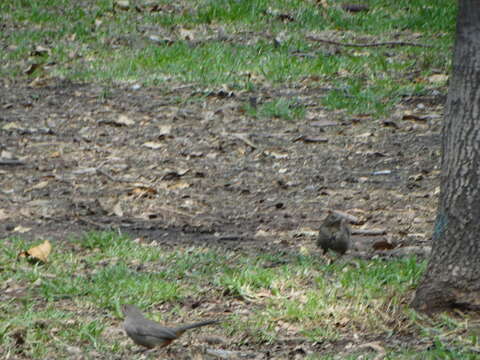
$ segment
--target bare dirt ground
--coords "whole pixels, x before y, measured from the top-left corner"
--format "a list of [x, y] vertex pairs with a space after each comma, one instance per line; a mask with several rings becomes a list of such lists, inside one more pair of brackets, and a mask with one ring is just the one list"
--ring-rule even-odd
[[83, 230], [114, 228], [174, 245], [179, 241], [212, 241], [259, 246], [299, 242], [290, 235], [306, 228], [315, 230], [327, 209], [339, 210], [358, 217], [358, 228], [384, 228], [388, 239], [400, 247], [429, 241], [438, 191], [439, 144], [443, 99], [441, 95], [404, 99], [388, 119], [373, 120], [369, 115], [350, 116], [339, 112], [327, 112], [318, 104], [325, 90], [312, 84], [286, 89], [265, 90], [258, 94], [259, 101], [285, 96], [298, 98], [308, 110], [304, 120], [256, 119], [247, 116], [243, 109], [250, 95], [220, 90], [200, 91], [193, 87], [133, 89], [129, 86], [104, 88], [96, 85], [54, 80], [42, 87], [33, 87], [23, 83], [2, 83], [0, 90], [0, 159], [20, 159], [24, 165], [0, 164], [1, 213], [0, 238], [21, 233], [23, 237], [60, 239]]
[[41, 86], [4, 80], [0, 85], [0, 238], [19, 236], [29, 239], [50, 239], [61, 241], [85, 231], [111, 228], [158, 243], [169, 248], [187, 244], [241, 249], [247, 251], [298, 251], [299, 246], [314, 247], [310, 232], [316, 230], [327, 209], [339, 210], [355, 217], [354, 230], [385, 229], [381, 236], [356, 236], [356, 254], [369, 257], [376, 254], [372, 245], [388, 239], [396, 248], [429, 245], [438, 193], [440, 132], [444, 98], [440, 94], [420, 98], [404, 97], [388, 118], [374, 119], [367, 114], [351, 116], [342, 112], [325, 111], [319, 102], [325, 91], [321, 85], [308, 79], [294, 88], [261, 89], [256, 96], [259, 103], [278, 97], [295, 97], [308, 111], [303, 120], [257, 119], [249, 117], [242, 108], [251, 101], [252, 95], [219, 89], [207, 91], [190, 86], [163, 88], [104, 87], [93, 84], [81, 84], [55, 79]]

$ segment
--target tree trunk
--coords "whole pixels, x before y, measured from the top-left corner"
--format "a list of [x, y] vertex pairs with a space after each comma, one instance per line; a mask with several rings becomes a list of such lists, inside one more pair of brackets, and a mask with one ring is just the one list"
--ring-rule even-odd
[[417, 310], [428, 312], [441, 311], [456, 307], [480, 309], [480, 2], [476, 0], [460, 0], [457, 24], [452, 73], [449, 86], [442, 137], [442, 172], [440, 197], [433, 237], [432, 253], [427, 270], [411, 304]]

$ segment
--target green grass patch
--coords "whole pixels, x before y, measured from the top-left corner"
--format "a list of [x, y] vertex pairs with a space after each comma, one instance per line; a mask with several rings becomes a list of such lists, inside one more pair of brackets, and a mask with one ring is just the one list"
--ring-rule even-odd
[[303, 117], [305, 114], [305, 108], [297, 101], [290, 99], [280, 98], [275, 100], [266, 102], [256, 107], [249, 105], [246, 106], [246, 112], [252, 116], [258, 118], [274, 118], [286, 120], [292, 120]]
[[[230, 0], [225, 1], [201, 0], [182, 1], [172, 8], [170, 1], [160, 1], [155, 12], [147, 3], [135, 2], [138, 8], [121, 9], [111, 0], [97, 1], [85, 4], [69, 0], [43, 2], [4, 0], [0, 5], [0, 13], [4, 21], [4, 30], [0, 45], [6, 50], [0, 53], [0, 76], [21, 76], [30, 63], [40, 64], [39, 68], [28, 76], [60, 76], [79, 81], [142, 83], [148, 85], [162, 85], [170, 83], [193, 83], [204, 87], [221, 86], [248, 91], [289, 86], [310, 76], [320, 77], [322, 86], [332, 88], [321, 102], [329, 109], [345, 109], [349, 113], [371, 113], [378, 117], [386, 114], [402, 94], [416, 95], [432, 89], [445, 88], [427, 81], [430, 75], [449, 71], [456, 12], [456, 3], [448, 0], [406, 1], [371, 0], [364, 2], [371, 10], [355, 14], [344, 12], [340, 3], [330, 2], [327, 10], [315, 2], [300, 1]], [[433, 45], [429, 48], [411, 46], [367, 48], [334, 47], [309, 40], [308, 35], [313, 33], [335, 41], [360, 43], [402, 40]], [[300, 106], [296, 111], [279, 99], [250, 116], [297, 118], [305, 115]], [[34, 55], [38, 45], [49, 49], [48, 53]]]
[[[202, 302], [236, 302], [242, 310], [239, 314], [225, 315], [223, 325], [227, 335], [242, 343], [259, 344], [274, 343], [294, 331], [297, 336], [304, 336], [311, 341], [335, 341], [354, 332], [391, 337], [402, 327], [426, 341], [430, 339], [435, 346], [424, 351], [422, 358], [448, 358], [460, 354], [469, 358], [470, 351], [477, 343], [475, 332], [468, 332], [466, 336], [458, 336], [468, 329], [468, 321], [442, 316], [434, 320], [425, 318], [408, 309], [408, 299], [425, 268], [425, 262], [419, 262], [415, 257], [388, 261], [339, 260], [329, 265], [317, 254], [310, 255], [270, 253], [250, 255], [213, 248], [191, 247], [168, 251], [159, 246], [133, 241], [124, 235], [113, 232], [93, 232], [65, 242], [52, 242], [53, 249], [47, 264], [33, 264], [17, 257], [18, 253], [34, 245], [20, 238], [4, 239], [0, 255], [1, 279], [4, 292], [0, 306], [0, 348], [10, 355], [18, 351], [19, 341], [24, 354], [31, 358], [44, 358], [52, 354], [65, 354], [77, 347], [83, 350], [120, 354], [127, 351], [118, 336], [111, 338], [106, 330], [121, 319], [120, 304], [133, 303], [148, 311], [162, 304], [169, 305], [170, 311], [154, 318], [160, 321], [186, 316], [191, 319], [196, 311], [180, 305], [189, 298], [203, 298]], [[404, 350], [396, 348], [391, 355], [409, 358], [408, 343]]]

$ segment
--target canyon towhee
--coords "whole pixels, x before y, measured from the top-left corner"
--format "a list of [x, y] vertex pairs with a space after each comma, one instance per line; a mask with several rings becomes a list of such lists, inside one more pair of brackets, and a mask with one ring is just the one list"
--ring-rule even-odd
[[322, 248], [324, 254], [328, 252], [328, 250], [332, 250], [342, 255], [350, 248], [351, 243], [349, 226], [346, 220], [335, 213], [330, 212], [319, 229], [319, 234], [317, 240], [317, 245]]
[[219, 322], [216, 320], [209, 320], [188, 325], [185, 325], [173, 328], [165, 327], [154, 321], [145, 318], [138, 308], [133, 305], [126, 304], [121, 307], [125, 317], [123, 326], [128, 336], [133, 340], [135, 344], [143, 346], [151, 349], [157, 346], [164, 347], [168, 346], [173, 341], [178, 338], [187, 330]]

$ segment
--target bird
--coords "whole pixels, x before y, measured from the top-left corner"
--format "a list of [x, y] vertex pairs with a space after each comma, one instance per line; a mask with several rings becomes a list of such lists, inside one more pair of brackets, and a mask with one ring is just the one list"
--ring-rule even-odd
[[152, 349], [158, 346], [162, 348], [167, 346], [182, 335], [187, 330], [212, 324], [220, 322], [217, 320], [209, 320], [171, 328], [165, 327], [154, 321], [147, 319], [136, 306], [130, 304], [122, 305], [122, 311], [125, 317], [123, 326], [128, 336], [132, 339], [135, 344], [143, 346], [149, 349]]
[[350, 234], [351, 232], [346, 220], [334, 212], [329, 212], [329, 213], [320, 228], [317, 240], [317, 245], [323, 250], [323, 254], [326, 254], [330, 249], [341, 255], [345, 254], [351, 245], [351, 241]]

